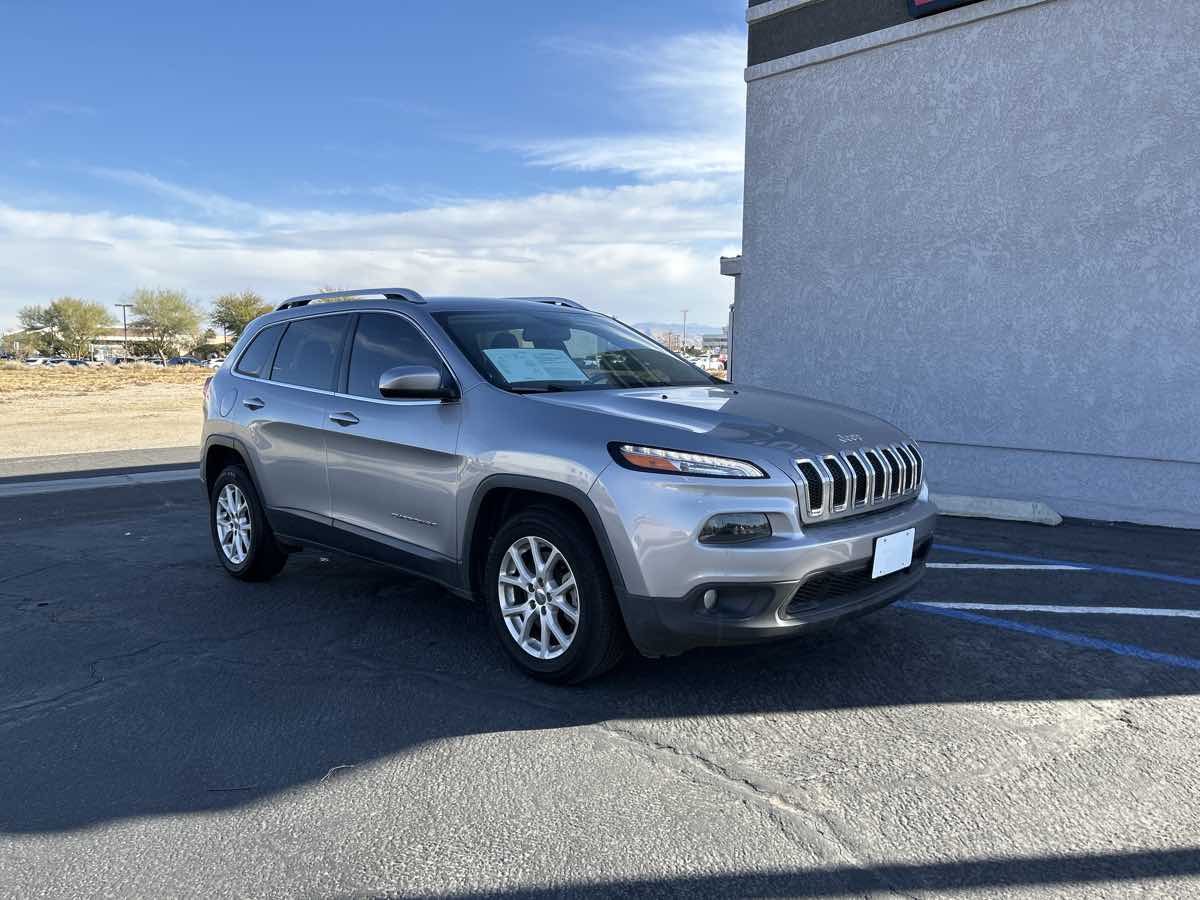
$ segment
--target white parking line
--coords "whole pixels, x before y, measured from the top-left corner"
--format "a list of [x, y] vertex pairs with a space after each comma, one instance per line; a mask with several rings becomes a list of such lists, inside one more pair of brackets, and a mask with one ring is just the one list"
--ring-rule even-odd
[[947, 563], [929, 563], [926, 568], [939, 569], [984, 570], [1017, 571], [1078, 571], [1085, 572], [1090, 571], [1089, 567], [1078, 565], [1052, 564], [1041, 565], [1023, 564]]
[[1032, 605], [912, 601], [918, 605], [935, 608], [980, 611], [1013, 612], [1036, 612], [1060, 614], [1085, 614], [1126, 615], [1152, 617], [1175, 617], [1200, 619], [1200, 610], [1178, 609], [1115, 607], [1095, 607], [1048, 605]]

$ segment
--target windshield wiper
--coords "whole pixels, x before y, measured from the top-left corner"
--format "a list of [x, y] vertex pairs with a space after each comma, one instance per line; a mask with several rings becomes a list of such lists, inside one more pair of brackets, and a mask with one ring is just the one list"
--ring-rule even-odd
[[521, 387], [511, 386], [507, 389], [518, 394], [536, 394], [543, 393], [564, 392], [569, 390], [561, 385], [549, 384], [548, 385], [535, 387]]

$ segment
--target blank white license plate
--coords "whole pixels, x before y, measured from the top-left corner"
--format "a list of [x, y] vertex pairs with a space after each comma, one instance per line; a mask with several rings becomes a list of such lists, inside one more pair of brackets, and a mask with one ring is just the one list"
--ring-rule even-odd
[[902, 532], [881, 537], [876, 540], [872, 578], [876, 579], [904, 569], [911, 565], [914, 546], [915, 529], [909, 529]]

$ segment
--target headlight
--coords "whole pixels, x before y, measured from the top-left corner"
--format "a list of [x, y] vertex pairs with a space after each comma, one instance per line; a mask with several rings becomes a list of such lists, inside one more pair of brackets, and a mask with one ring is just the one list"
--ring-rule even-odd
[[635, 445], [614, 445], [610, 447], [616, 460], [627, 467], [639, 470], [689, 475], [729, 478], [767, 478], [766, 473], [750, 462], [701, 454]]

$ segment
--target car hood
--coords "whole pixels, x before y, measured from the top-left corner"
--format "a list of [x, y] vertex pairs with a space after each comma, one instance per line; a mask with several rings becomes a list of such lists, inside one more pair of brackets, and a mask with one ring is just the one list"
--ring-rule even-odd
[[794, 458], [907, 440], [902, 431], [871, 415], [835, 404], [766, 389], [729, 385], [653, 389], [609, 390], [537, 395], [538, 401], [588, 410], [650, 425], [653, 429], [631, 427], [626, 431], [613, 427], [613, 441], [668, 443], [671, 429], [680, 432], [671, 449], [719, 453], [740, 452], [745, 458], [770, 460], [788, 471]]

